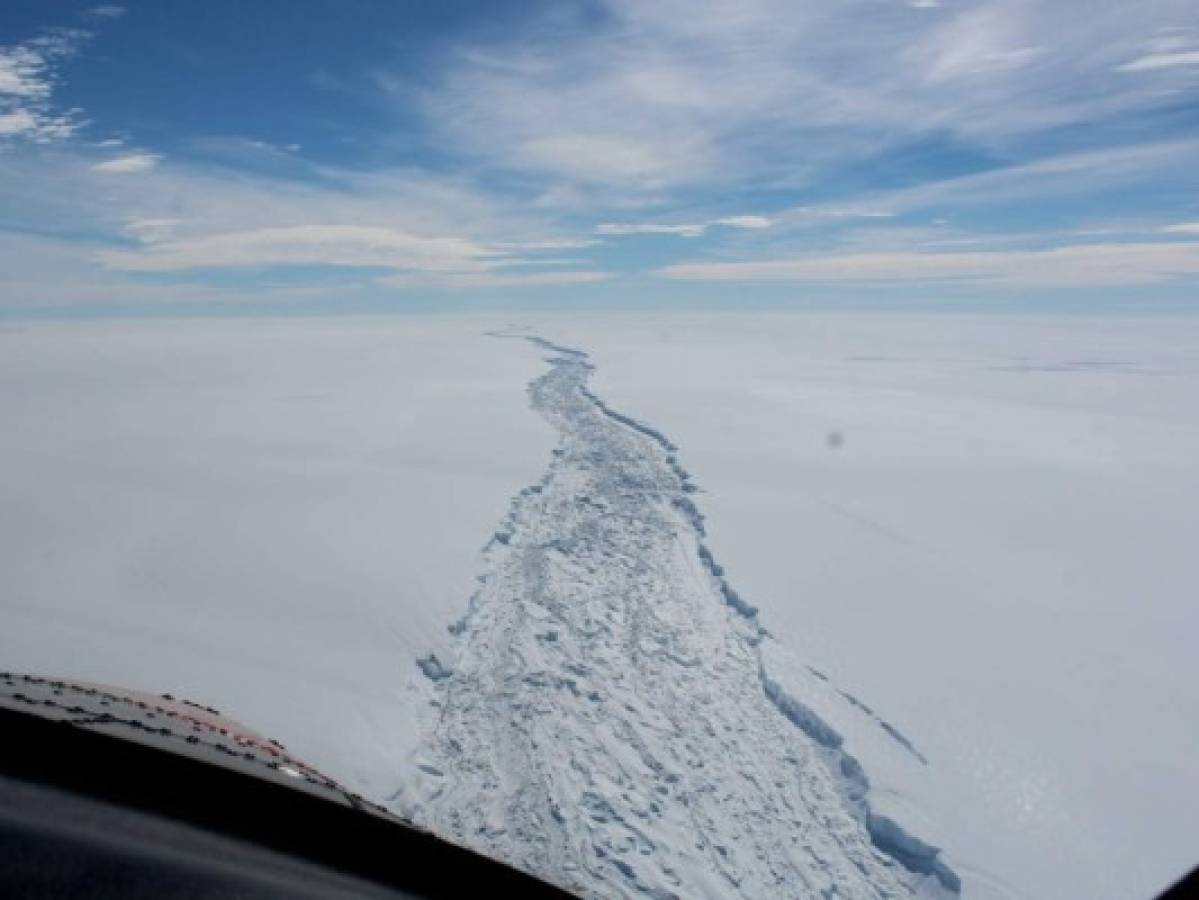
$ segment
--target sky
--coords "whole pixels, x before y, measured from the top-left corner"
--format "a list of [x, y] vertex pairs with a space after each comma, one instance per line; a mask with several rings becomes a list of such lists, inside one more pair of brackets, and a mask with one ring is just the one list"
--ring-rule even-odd
[[62, 0], [5, 0], [0, 10], [0, 316], [510, 308], [1013, 307], [1049, 310], [1193, 311], [1199, 298], [1199, 7], [1193, 0], [1110, 3], [1091, 0], [653, 0], [389, 2], [385, 0], [140, 0], [100, 5]]

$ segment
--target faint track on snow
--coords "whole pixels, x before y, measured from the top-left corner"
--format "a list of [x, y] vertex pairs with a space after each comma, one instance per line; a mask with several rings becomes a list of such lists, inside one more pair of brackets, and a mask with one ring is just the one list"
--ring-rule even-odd
[[525, 336], [550, 355], [549, 371], [529, 384], [530, 404], [561, 433], [551, 464], [539, 483], [522, 490], [485, 550], [486, 568], [466, 616], [450, 628], [457, 637], [456, 658], [447, 664], [430, 655], [419, 663], [435, 690], [436, 718], [417, 764], [416, 789], [402, 800], [404, 812], [441, 834], [588, 896], [868, 898], [955, 894], [959, 883], [933, 849], [869, 809], [867, 777], [834, 730], [767, 675], [759, 648], [764, 635], [755, 610], [735, 592], [704, 542], [703, 518], [692, 499], [695, 488], [677, 458], [677, 448], [659, 431], [611, 409], [586, 388], [592, 367], [584, 352]]

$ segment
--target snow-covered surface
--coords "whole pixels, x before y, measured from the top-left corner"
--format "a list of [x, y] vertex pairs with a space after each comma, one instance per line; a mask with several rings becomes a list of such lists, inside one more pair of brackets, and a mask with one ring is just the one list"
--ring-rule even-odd
[[466, 616], [452, 627], [461, 639], [449, 668], [431, 656], [423, 668], [438, 686], [435, 723], [416, 761], [422, 784], [392, 799], [403, 812], [452, 839], [517, 864], [585, 896], [789, 898], [795, 896], [865, 898], [956, 893], [960, 883], [927, 845], [870, 811], [866, 777], [829, 727], [772, 679], [759, 649], [763, 634], [754, 611], [738, 599], [704, 541], [704, 526], [674, 446], [659, 433], [608, 408], [585, 387], [592, 368], [583, 353], [534, 340], [551, 355], [549, 372], [531, 385], [530, 401], [562, 434], [554, 459], [541, 481], [522, 492], [488, 547], [488, 566]]
[[[797, 816], [825, 815], [845, 840], [825, 861], [870, 860], [845, 891], [906, 879], [878, 845], [939, 845], [968, 897], [1146, 897], [1193, 863], [1199, 823], [1199, 667], [1188, 645], [1199, 626], [1199, 556], [1199, 324], [1192, 320], [726, 314], [518, 317], [543, 337], [590, 353], [602, 445], [622, 447], [620, 467], [601, 465], [572, 415], [530, 402], [525, 385], [547, 376], [549, 349], [483, 335], [504, 321], [485, 317], [48, 324], [0, 327], [0, 666], [171, 692], [219, 707], [371, 797], [388, 799], [450, 832], [511, 799], [510, 780], [473, 793], [490, 772], [518, 771], [531, 785], [594, 794], [610, 805], [562, 810], [565, 842], [589, 887], [670, 885], [668, 866], [688, 889], [710, 876], [711, 893], [767, 894], [785, 836], [762, 811], [764, 778], [802, 772], [772, 797]], [[544, 732], [512, 733], [512, 721], [438, 718], [488, 695], [470, 690], [512, 676], [515, 662], [487, 648], [520, 649], [522, 678], [571, 664], [590, 617], [613, 616], [610, 591], [649, 592], [623, 608], [664, 613], [637, 633], [652, 653], [600, 641], [574, 688], [541, 679], [492, 701], [534, 704], [572, 743], [520, 764], [496, 759], [548, 740]], [[582, 482], [608, 484], [622, 472], [648, 475], [658, 498], [627, 499], [646, 532], [605, 531], [578, 503]], [[586, 554], [528, 555], [521, 542], [593, 525], [632, 566], [595, 565]], [[871, 783], [872, 829], [843, 782], [809, 763], [840, 758], [828, 748], [860, 760]], [[539, 606], [526, 590], [543, 583], [579, 591], [587, 605], [548, 604], [571, 628], [519, 627]], [[521, 820], [462, 838], [546, 869], [544, 850], [516, 841]], [[657, 433], [667, 435], [702, 492], [685, 491]], [[654, 770], [636, 744], [662, 735], [670, 716], [686, 741], [658, 740]], [[692, 498], [705, 517], [704, 557], [690, 516], [669, 499]], [[771, 637], [758, 641], [743, 612], [752, 604]], [[564, 760], [588, 761], [576, 781], [558, 781]], [[826, 835], [796, 825], [799, 842], [819, 848]], [[588, 720], [593, 689], [612, 713]], [[737, 752], [718, 753], [725, 725]], [[815, 863], [791, 869], [817, 884]], [[680, 785], [658, 783], [677, 763]], [[713, 776], [698, 779], [688, 753]], [[471, 755], [447, 752], [467, 738]]]
[[480, 550], [518, 488], [539, 476], [553, 444], [554, 432], [528, 409], [523, 386], [545, 368], [534, 352], [483, 335], [489, 323], [468, 319], [410, 317], [370, 321], [343, 319], [50, 324], [0, 327], [0, 667], [168, 692], [217, 707], [370, 796], [394, 791], [398, 760], [417, 733], [414, 658], [447, 644], [446, 623], [461, 614], [474, 584]]
[[[1199, 657], [1192, 648], [1199, 629], [1199, 323], [1192, 319], [867, 315], [549, 318], [532, 323], [548, 337], [587, 348], [597, 369], [592, 387], [613, 407], [652, 423], [680, 446], [680, 458], [704, 491], [695, 498], [707, 518], [709, 542], [742, 597], [760, 609], [762, 621], [789, 657], [774, 664], [786, 684], [842, 732], [875, 783], [874, 803], [944, 850], [970, 897], [1117, 898], [1151, 895], [1199, 859]], [[837, 693], [849, 692], [908, 738], [930, 763], [922, 767]]]

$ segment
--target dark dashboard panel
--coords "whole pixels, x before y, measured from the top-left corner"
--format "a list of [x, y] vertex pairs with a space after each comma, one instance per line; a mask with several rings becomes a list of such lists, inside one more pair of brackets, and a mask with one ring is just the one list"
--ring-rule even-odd
[[411, 826], [353, 794], [273, 744], [208, 708], [97, 686], [0, 673], [0, 894], [6, 897], [355, 897], [447, 898], [480, 894], [536, 898], [568, 896], [557, 888]]

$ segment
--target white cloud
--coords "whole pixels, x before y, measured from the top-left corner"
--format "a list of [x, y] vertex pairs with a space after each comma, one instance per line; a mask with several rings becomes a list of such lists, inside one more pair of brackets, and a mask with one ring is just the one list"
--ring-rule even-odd
[[374, 282], [389, 287], [429, 287], [462, 289], [563, 286], [597, 282], [611, 277], [606, 273], [582, 269], [550, 271], [508, 271], [512, 266], [561, 265], [578, 264], [576, 260], [523, 259], [510, 256], [507, 250], [458, 237], [435, 237], [413, 234], [390, 228], [341, 225], [276, 227], [209, 235], [181, 240], [157, 240], [158, 234], [173, 229], [177, 223], [169, 220], [144, 220], [128, 223], [127, 228], [148, 243], [138, 250], [103, 250], [94, 256], [108, 270], [131, 272], [185, 272], [192, 270], [262, 268], [284, 266], [331, 266], [392, 269]]
[[1199, 66], [1199, 49], [1179, 52], [1170, 52], [1149, 54], [1117, 67], [1117, 71], [1128, 72], [1148, 71], [1183, 66]]
[[154, 168], [158, 163], [160, 159], [158, 155], [142, 152], [138, 152], [114, 158], [94, 164], [92, 168], [97, 172], [111, 174], [136, 174], [146, 172]]
[[1168, 281], [1180, 277], [1199, 277], [1199, 242], [1187, 243], [1144, 243], [1072, 245], [1043, 250], [921, 253], [913, 252], [881, 252], [799, 257], [765, 261], [688, 263], [665, 267], [658, 272], [667, 278], [698, 281], [747, 282], [926, 282], [956, 280], [1010, 287], [1054, 287], [1143, 285]]
[[564, 133], [538, 136], [524, 142], [516, 148], [519, 156], [525, 163], [537, 168], [587, 182], [629, 182], [649, 187], [671, 182], [679, 170], [689, 171], [697, 166], [702, 150], [684, 142], [660, 141], [617, 133]]
[[[175, 239], [170, 237], [181, 224], [177, 219], [146, 219], [127, 222], [125, 228], [145, 245], [135, 250], [101, 250], [92, 257], [106, 269], [115, 272], [179, 272], [220, 269], [231, 270], [294, 266], [332, 266], [391, 270], [373, 281], [377, 285], [400, 288], [445, 288], [449, 289], [524, 288], [578, 285], [606, 280], [610, 274], [589, 269], [571, 268], [552, 271], [511, 271], [517, 267], [586, 265], [584, 260], [511, 256], [510, 250], [520, 247], [520, 242], [492, 245], [460, 237], [420, 235], [386, 227], [335, 225], [271, 227]], [[536, 249], [576, 243], [563, 241], [526, 242]]]
[[533, 240], [514, 242], [497, 242], [493, 245], [505, 249], [527, 250], [531, 251], [573, 249], [582, 249], [598, 245], [602, 242], [594, 239], [562, 239]]
[[154, 243], [138, 250], [111, 250], [98, 253], [96, 258], [108, 268], [127, 271], [160, 272], [196, 269], [310, 265], [412, 269], [422, 271], [458, 271], [484, 268], [488, 259], [504, 255], [502, 251], [491, 249], [466, 239], [455, 237], [428, 237], [380, 227], [313, 225], [267, 228], [216, 234], [181, 240]]
[[660, 234], [675, 235], [685, 237], [700, 237], [708, 227], [706, 223], [677, 224], [645, 223], [602, 223], [596, 227], [596, 233], [604, 235], [614, 235], [619, 236], [639, 234]]
[[935, 15], [914, 15], [905, 4], [860, 0], [823, 4], [770, 0], [736, 3], [695, 3], [688, 0], [603, 0], [604, 12], [583, 28], [557, 10], [492, 43], [461, 48], [418, 87], [394, 76], [385, 79], [402, 103], [418, 97], [432, 131], [456, 151], [486, 165], [540, 176], [546, 204], [578, 198], [577, 185], [604, 188], [585, 199], [608, 206], [657, 203], [664, 192], [696, 185], [812, 183], [824, 168], [871, 157], [885, 147], [879, 136], [942, 134], [999, 148], [1022, 136], [1075, 123], [1095, 123], [1164, 103], [1161, 86], [1106, 77], [1137, 47], [1145, 47], [1161, 23], [1186, 12], [1182, 0], [1162, 0], [1147, 11], [1142, 4], [1042, 3], [1024, 0], [943, 4]]
[[78, 115], [75, 111], [61, 112], [53, 110], [52, 102], [60, 65], [76, 53], [79, 47], [90, 36], [86, 31], [58, 29], [21, 44], [0, 47], [0, 139], [22, 138], [41, 143], [46, 143], [69, 137], [79, 126]]
[[89, 11], [92, 15], [104, 18], [119, 18], [123, 16], [127, 13], [127, 9], [123, 6], [112, 4], [105, 4], [94, 7]]
[[42, 55], [27, 47], [18, 46], [0, 50], [0, 94], [24, 98], [43, 98], [49, 95], [51, 88], [46, 76], [46, 61]]
[[493, 269], [505, 267], [520, 268], [571, 266], [586, 265], [588, 260], [576, 257], [512, 257], [492, 260], [489, 264]]
[[701, 236], [709, 229], [715, 226], [725, 226], [740, 229], [763, 229], [771, 226], [772, 221], [765, 217], [753, 215], [743, 215], [719, 218], [696, 223], [671, 224], [647, 222], [643, 223], [602, 223], [595, 228], [596, 233], [607, 235], [664, 234], [692, 238]]
[[754, 215], [741, 215], [726, 217], [715, 220], [712, 224], [721, 225], [742, 229], [763, 229], [768, 228], [772, 225], [772, 221], [766, 217]]
[[63, 307], [73, 305], [155, 305], [252, 304], [260, 308], [279, 303], [318, 302], [333, 308], [357, 297], [377, 296], [381, 288], [428, 288], [470, 291], [492, 288], [537, 289], [596, 283], [609, 277], [606, 273], [584, 270], [553, 272], [433, 272], [402, 271], [380, 278], [359, 269], [336, 283], [307, 284], [255, 282], [252, 287], [233, 283], [216, 286], [173, 280], [169, 286], [130, 280], [119, 271], [98, 267], [77, 242], [0, 231], [0, 295], [6, 308]]
[[333, 305], [345, 298], [345, 290], [324, 285], [319, 287], [288, 285], [284, 287], [257, 285], [250, 291], [232, 286], [215, 286], [174, 283], [168, 289], [161, 285], [134, 282], [119, 275], [97, 268], [77, 242], [0, 231], [0, 296], [7, 308], [61, 307], [71, 305], [137, 305], [245, 303], [267, 306], [277, 302], [312, 301], [323, 291], [325, 300]]
[[592, 235], [566, 232], [552, 217], [517, 198], [493, 195], [467, 178], [406, 169], [367, 172], [309, 165], [306, 180], [248, 177], [217, 167], [165, 161], [133, 178], [93, 170], [96, 159], [88, 148], [65, 146], [34, 155], [11, 155], [0, 168], [0, 194], [15, 208], [21, 208], [26, 229], [52, 233], [68, 221], [76, 234], [90, 234], [107, 241], [152, 237], [155, 241], [181, 244], [218, 235], [276, 229], [316, 227], [382, 229], [410, 235], [453, 236], [509, 258], [529, 252], [584, 248], [597, 242]]
[[774, 219], [780, 229], [807, 227], [822, 217], [847, 218], [886, 218], [919, 210], [933, 210], [939, 213], [952, 209], [971, 209], [1023, 200], [1043, 202], [1050, 199], [1092, 192], [1098, 187], [1104, 189], [1159, 180], [1164, 177], [1186, 177], [1193, 168], [1193, 160], [1199, 152], [1199, 140], [1175, 140], [1051, 156], [1029, 163], [994, 169], [980, 173], [932, 181], [909, 188], [867, 193], [856, 206], [843, 203], [829, 206], [799, 206], [778, 214]]
[[438, 274], [420, 273], [405, 273], [379, 278], [378, 283], [386, 286], [402, 288], [425, 287], [463, 289], [560, 287], [602, 282], [610, 279], [612, 274], [591, 270], [573, 270], [557, 272], [509, 273], [505, 272], [445, 273]]
[[141, 242], [147, 244], [160, 242], [168, 239], [174, 235], [181, 221], [177, 219], [165, 218], [130, 219], [124, 226], [124, 230]]
[[1120, 72], [1162, 72], [1157, 78], [1168, 78], [1173, 74], [1170, 70], [1185, 69], [1177, 74], [1183, 77], [1187, 76], [1186, 67], [1199, 66], [1199, 44], [1194, 29], [1173, 26], [1160, 29], [1135, 47], [1135, 57], [1113, 68]]
[[[1192, 52], [1181, 32], [1165, 40], [1152, 30], [1185, 0], [1165, 0], [1148, 13], [1129, 4], [1039, 3], [1029, 0], [942, 3], [932, 14], [916, 14], [902, 2], [844, 0], [837, 4], [796, 4], [793, 0], [693, 3], [692, 0], [601, 0], [607, 11], [583, 27], [570, 15], [531, 16], [529, 30], [511, 31], [499, 43], [455, 49], [421, 76], [419, 88], [390, 77], [400, 103], [418, 103], [459, 176], [402, 169], [371, 173], [325, 167], [279, 147], [242, 139], [245, 150], [286, 160], [270, 179], [247, 174], [244, 156], [205, 153], [205, 169], [135, 151], [135, 136], [127, 148], [43, 148], [44, 178], [0, 171], [0, 192], [14, 205], [59, 228], [66, 221], [121, 244], [98, 255], [114, 279], [131, 270], [186, 273], [190, 269], [308, 265], [382, 267], [393, 283], [580, 284], [604, 276], [585, 260], [536, 260], [537, 252], [588, 247], [598, 235], [662, 234], [691, 237], [738, 228], [740, 241], [767, 244], [780, 257], [789, 229], [840, 240], [857, 219], [883, 219], [927, 209], [921, 220], [992, 203], [1042, 201], [1184, 169], [1197, 142], [1077, 154], [889, 191], [842, 190], [844, 179], [829, 178], [818, 193], [803, 188], [934, 135], [926, 162], [941, 145], [1002, 159], [1051, 143], [1023, 140], [1023, 135], [1145, 109], [1186, 73], [1180, 63], [1152, 78], [1119, 77], [1111, 71], [1130, 60]], [[10, 48], [0, 69], [0, 134], [50, 137], [56, 68], [48, 44]], [[833, 199], [767, 216], [715, 216], [738, 199], [764, 196], [785, 184], [789, 196]], [[892, 244], [878, 237], [836, 257], [867, 265], [866, 251], [913, 249], [912, 239], [886, 226]], [[579, 266], [554, 272], [517, 272], [521, 265]], [[995, 272], [962, 277], [1002, 280]]]
[[1163, 230], [1168, 233], [1185, 234], [1199, 234], [1199, 222], [1184, 222], [1165, 227]]
[[34, 115], [25, 109], [18, 109], [11, 112], [0, 114], [0, 136], [10, 136], [28, 133], [36, 130], [38, 123]]
[[927, 82], [935, 84], [952, 80], [999, 74], [1025, 66], [1043, 51], [1040, 47], [1023, 45], [1025, 37], [1022, 17], [1012, 8], [997, 6], [982, 6], [962, 13], [931, 32], [925, 39], [911, 48], [904, 56]]
[[864, 207], [840, 206], [805, 206], [796, 207], [787, 211], [788, 218], [805, 218], [820, 219], [824, 218], [845, 219], [866, 218], [864, 219], [890, 218], [895, 216], [894, 212]]

